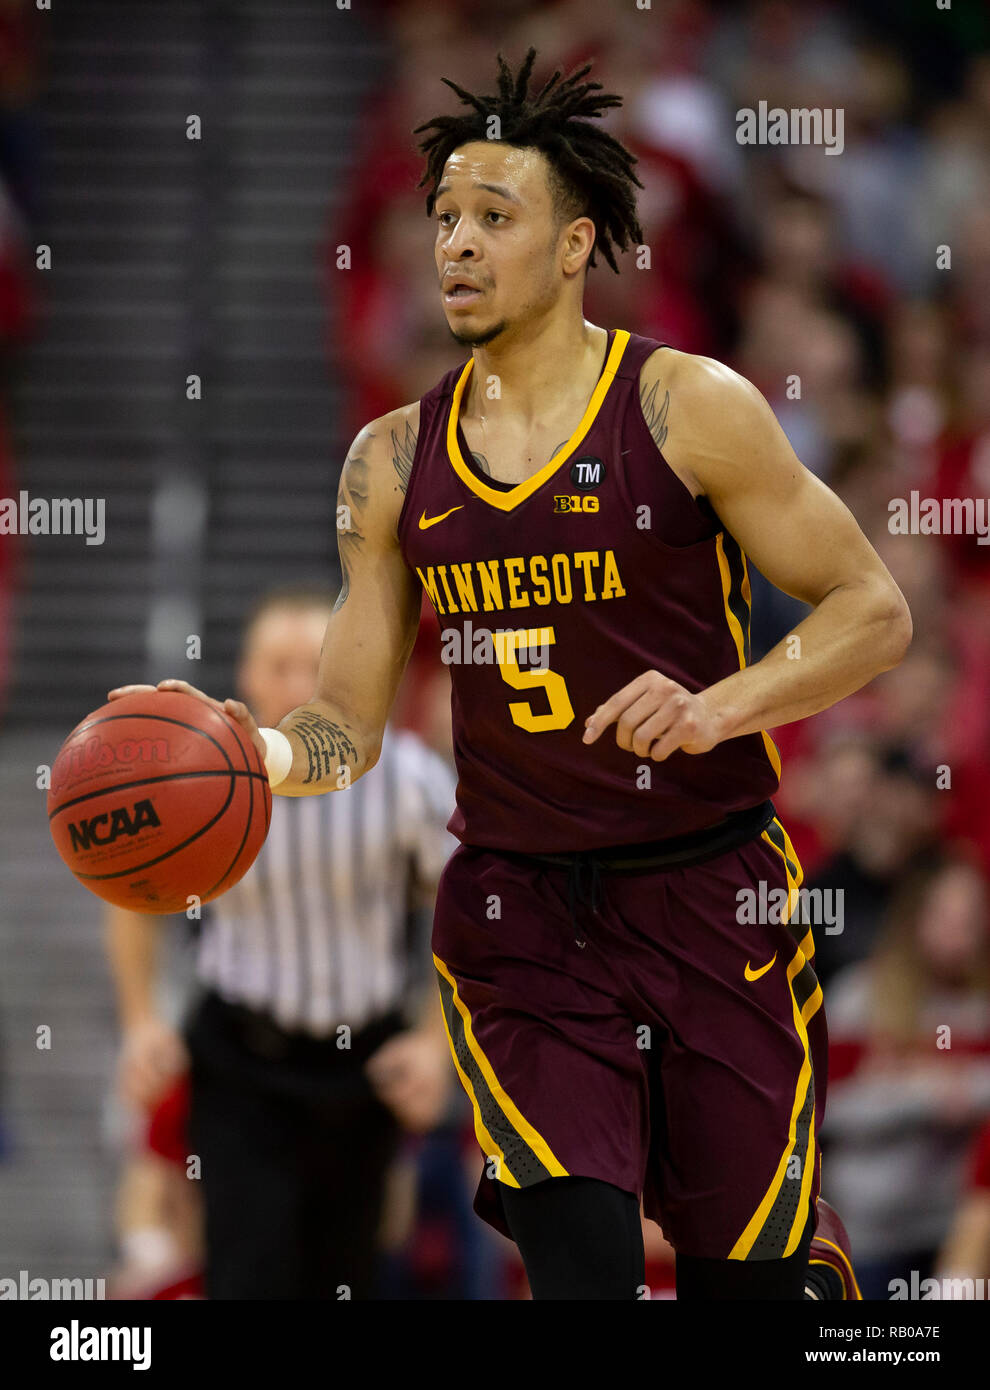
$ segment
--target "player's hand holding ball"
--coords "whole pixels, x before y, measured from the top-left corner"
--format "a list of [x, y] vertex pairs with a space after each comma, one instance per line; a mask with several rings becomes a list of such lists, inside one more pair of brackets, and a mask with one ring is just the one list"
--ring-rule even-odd
[[155, 686], [144, 684], [134, 684], [116, 688], [108, 693], [108, 700], [112, 702], [138, 692], [172, 691], [186, 694], [205, 702], [237, 722], [258, 751], [264, 761], [267, 751], [267, 746], [252, 715], [243, 702], [230, 698], [220, 702], [181, 679], [164, 679]]
[[247, 708], [237, 700], [216, 701], [179, 679], [157, 685], [130, 685], [110, 691], [108, 704], [88, 715], [66, 739], [53, 764], [48, 803], [50, 829], [58, 852], [80, 882], [93, 892], [120, 907], [157, 914], [185, 912], [220, 895], [240, 879], [253, 862], [269, 831], [272, 797], [266, 761], [267, 743]]

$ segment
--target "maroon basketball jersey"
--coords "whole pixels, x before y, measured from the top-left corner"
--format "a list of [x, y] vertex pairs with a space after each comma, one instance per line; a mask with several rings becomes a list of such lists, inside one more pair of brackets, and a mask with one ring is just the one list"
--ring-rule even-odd
[[764, 732], [733, 738], [698, 756], [677, 751], [660, 764], [617, 747], [613, 725], [592, 746], [581, 743], [586, 716], [644, 670], [656, 669], [696, 693], [739, 669], [749, 661], [750, 590], [745, 556], [704, 499], [696, 501], [663, 459], [644, 419], [639, 393], [639, 369], [660, 343], [622, 330], [609, 330], [605, 364], [583, 418], [567, 444], [529, 480], [511, 487], [484, 476], [473, 459], [457, 417], [475, 359], [449, 372], [422, 400], [418, 442], [397, 530], [403, 556], [418, 574], [440, 620], [443, 659], [451, 666], [454, 752], [458, 771], [457, 804], [448, 829], [465, 843], [497, 849], [554, 853], [642, 842], [699, 830], [766, 799], [778, 786], [780, 764], [775, 746]]

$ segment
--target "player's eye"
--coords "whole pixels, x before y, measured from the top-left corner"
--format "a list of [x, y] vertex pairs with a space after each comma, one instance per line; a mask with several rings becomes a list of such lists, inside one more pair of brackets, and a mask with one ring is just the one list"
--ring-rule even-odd
[[[452, 225], [444, 219], [455, 217], [453, 212], [447, 210], [436, 213], [437, 223], [444, 228]], [[495, 218], [507, 220], [507, 215], [497, 210], [489, 210], [485, 215], [486, 218]]]

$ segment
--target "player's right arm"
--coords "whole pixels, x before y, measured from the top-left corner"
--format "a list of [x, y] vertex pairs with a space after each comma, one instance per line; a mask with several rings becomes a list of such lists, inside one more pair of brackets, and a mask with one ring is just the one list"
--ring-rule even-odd
[[[417, 635], [422, 601], [420, 581], [404, 562], [396, 532], [415, 451], [419, 422], [419, 402], [397, 409], [363, 427], [352, 443], [343, 467], [338, 490], [337, 525], [342, 585], [324, 637], [316, 689], [311, 699], [285, 716], [276, 727], [289, 741], [293, 760], [287, 776], [273, 788], [277, 794], [292, 796], [319, 794], [346, 786], [374, 766], [379, 756], [387, 718]], [[264, 759], [268, 749], [249, 710], [240, 700], [217, 701], [178, 679], [159, 682], [158, 690], [180, 690], [202, 698], [238, 721]], [[128, 686], [109, 692], [112, 700], [142, 687]]]
[[416, 574], [408, 568], [400, 550], [397, 529], [415, 449], [419, 420], [419, 403], [389, 413], [364, 428], [354, 440], [342, 470], [338, 492], [337, 525], [342, 585], [324, 637], [316, 691], [311, 701], [286, 716], [277, 727], [291, 740], [293, 759], [290, 774], [275, 790], [284, 795], [305, 795], [337, 789], [345, 765], [351, 781], [373, 767], [378, 758], [388, 715], [417, 635], [423, 592]]

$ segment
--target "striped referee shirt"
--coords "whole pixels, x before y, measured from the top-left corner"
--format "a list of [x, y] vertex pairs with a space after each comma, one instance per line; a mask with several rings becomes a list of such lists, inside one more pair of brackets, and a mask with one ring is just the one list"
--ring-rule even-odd
[[299, 798], [274, 795], [270, 832], [255, 862], [241, 880], [204, 910], [197, 966], [198, 979], [226, 1000], [268, 1013], [282, 1027], [324, 1037], [343, 1023], [354, 1029], [407, 1002], [412, 983], [428, 969], [428, 929], [410, 934], [410, 887], [415, 880], [432, 892], [456, 841], [445, 827], [454, 806], [456, 779], [448, 764], [412, 733], [390, 729], [385, 732], [379, 762], [348, 789]]

